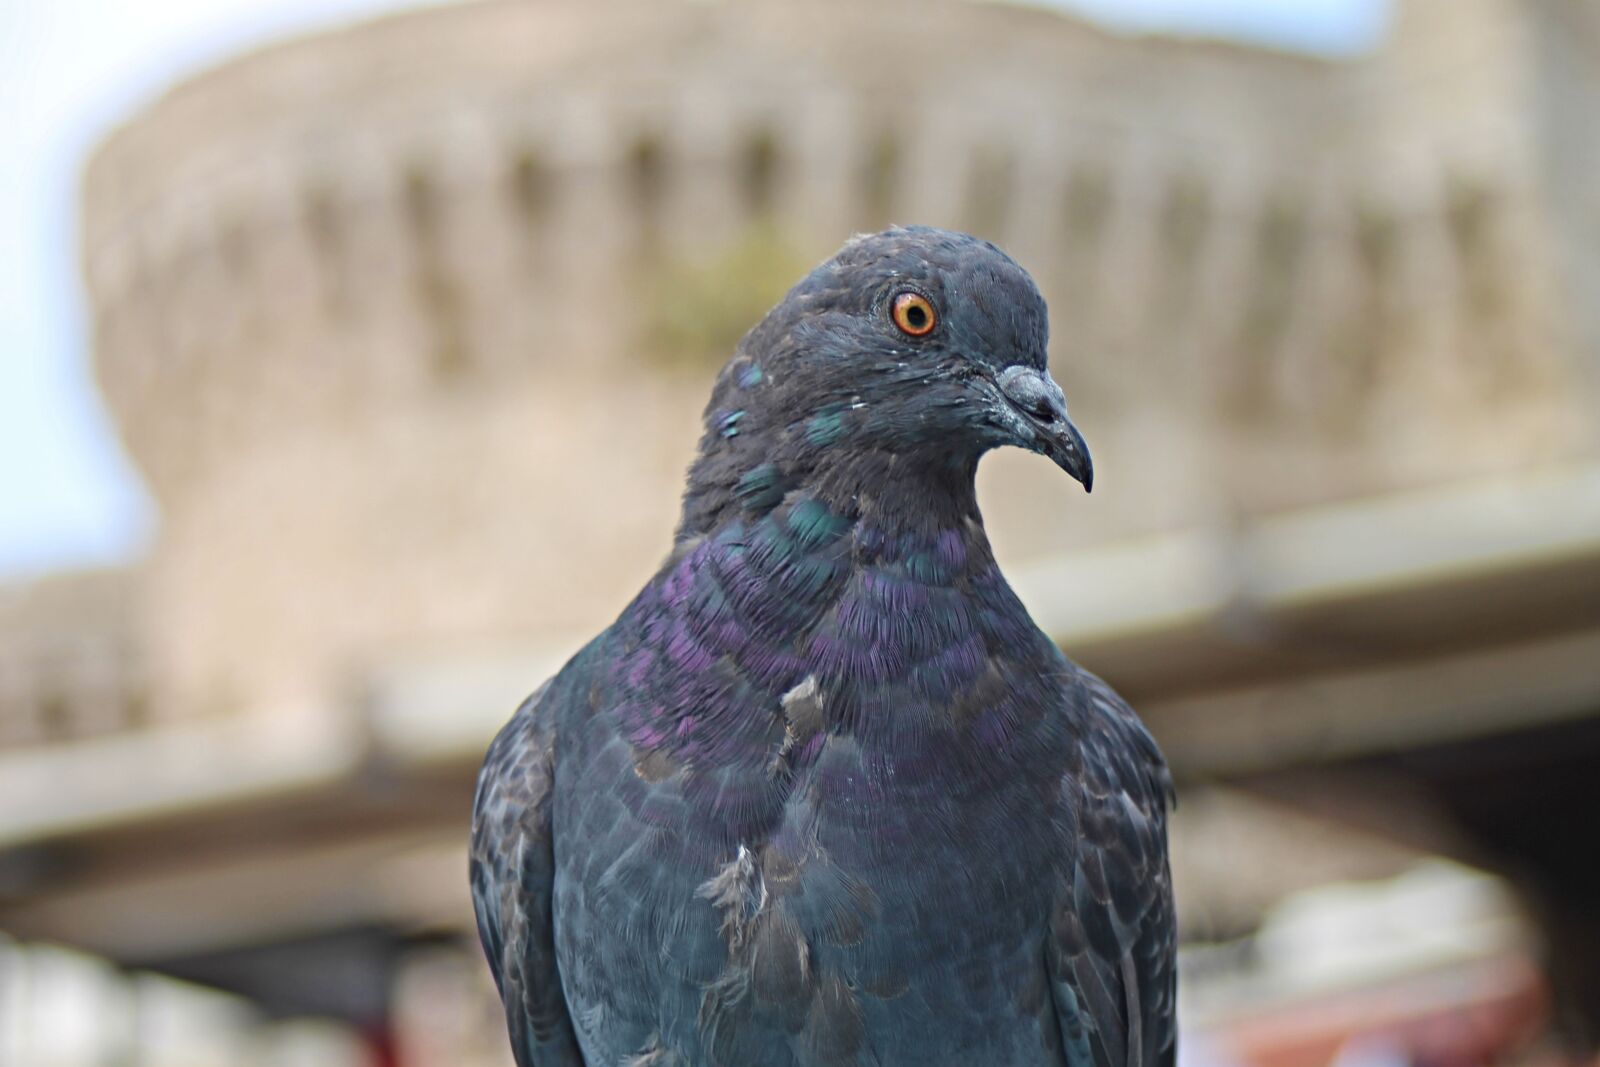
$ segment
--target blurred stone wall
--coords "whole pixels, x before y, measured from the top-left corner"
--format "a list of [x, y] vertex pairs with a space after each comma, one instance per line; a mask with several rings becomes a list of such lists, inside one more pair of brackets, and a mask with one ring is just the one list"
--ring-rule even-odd
[[565, 642], [606, 622], [663, 552], [711, 370], [786, 284], [852, 232], [899, 220], [962, 227], [995, 239], [1036, 274], [1053, 309], [1053, 359], [1104, 475], [1090, 507], [1028, 456], [988, 460], [982, 489], [999, 551], [1014, 560], [1156, 530], [1214, 525], [1299, 504], [1546, 463], [1593, 451], [1591, 311], [1580, 298], [1593, 271], [1592, 195], [1577, 177], [1598, 139], [1584, 123], [1595, 40], [1562, 32], [1556, 19], [1593, 20], [1562, 0], [1401, 0], [1384, 48], [1360, 61], [1324, 61], [1214, 43], [1119, 37], [1053, 12], [1009, 4], [698, 2], [492, 0], [407, 14], [266, 49], [188, 81], [123, 125], [95, 155], [85, 177], [83, 245], [99, 377], [121, 431], [162, 508], [154, 551], [111, 615], [140, 635], [140, 717], [157, 719], [251, 709], [305, 713], [358, 694], [365, 664], [427, 648]]

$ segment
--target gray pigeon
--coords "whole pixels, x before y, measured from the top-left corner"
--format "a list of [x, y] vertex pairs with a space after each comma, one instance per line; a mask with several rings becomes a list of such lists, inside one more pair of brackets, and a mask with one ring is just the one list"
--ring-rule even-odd
[[855, 239], [799, 283], [744, 339], [715, 382], [671, 553], [621, 616], [526, 700], [489, 748], [475, 799], [470, 876], [482, 942], [503, 998], [511, 1043], [520, 1067], [717, 1067], [1173, 1064], [1175, 1053], [1175, 925], [1165, 842], [1170, 781], [1158, 748], [1129, 707], [1101, 680], [1074, 665], [1032, 621], [996, 566], [974, 495], [975, 468], [986, 450], [1011, 444], [1046, 455], [1089, 489], [1091, 458], [1046, 367], [1047, 308], [1027, 273], [990, 243], [938, 229], [900, 228]]

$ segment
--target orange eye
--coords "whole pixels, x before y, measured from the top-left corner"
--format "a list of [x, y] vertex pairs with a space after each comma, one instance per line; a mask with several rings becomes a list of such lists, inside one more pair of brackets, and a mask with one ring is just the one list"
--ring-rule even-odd
[[937, 317], [930, 302], [919, 293], [912, 291], [903, 291], [894, 297], [891, 308], [892, 319], [897, 327], [903, 332], [913, 337], [924, 337], [933, 330], [937, 322]]

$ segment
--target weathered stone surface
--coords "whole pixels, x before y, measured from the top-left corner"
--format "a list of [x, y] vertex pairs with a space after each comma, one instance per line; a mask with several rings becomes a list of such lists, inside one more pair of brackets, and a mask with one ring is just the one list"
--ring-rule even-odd
[[[1039, 278], [1054, 315], [1054, 363], [1102, 469], [1093, 508], [1080, 507], [1031, 456], [999, 455], [985, 465], [984, 501], [998, 551], [1010, 558], [1593, 452], [1596, 291], [1592, 197], [1578, 180], [1596, 144], [1584, 34], [1562, 32], [1583, 5], [1403, 0], [1383, 48], [1353, 61], [1318, 60], [1214, 43], [1122, 38], [1053, 12], [997, 3], [733, 4], [495, 0], [399, 16], [272, 47], [190, 80], [129, 121], [96, 152], [85, 177], [83, 257], [95, 327], [95, 368], [117, 424], [160, 505], [162, 527], [125, 610], [142, 637], [141, 700], [154, 717], [327, 700], [373, 659], [441, 645], [552, 639], [594, 629], [654, 565], [712, 367], [780, 287], [849, 232], [894, 220], [973, 228], [1005, 246]], [[8, 667], [20, 693], [37, 671]]]

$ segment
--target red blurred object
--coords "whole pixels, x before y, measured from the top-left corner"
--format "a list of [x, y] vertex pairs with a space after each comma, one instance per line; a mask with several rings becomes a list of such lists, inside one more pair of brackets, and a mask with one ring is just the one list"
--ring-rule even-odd
[[1523, 1054], [1549, 1021], [1548, 986], [1530, 961], [1521, 957], [1506, 957], [1477, 964], [1411, 976], [1357, 991], [1269, 1011], [1227, 1027], [1219, 1035], [1246, 1067], [1320, 1067], [1348, 1057], [1352, 1064], [1367, 1059], [1357, 1049], [1363, 1042], [1382, 1047], [1385, 1053], [1372, 1059], [1418, 1067], [1473, 1067], [1511, 1062], [1530, 1062]]

